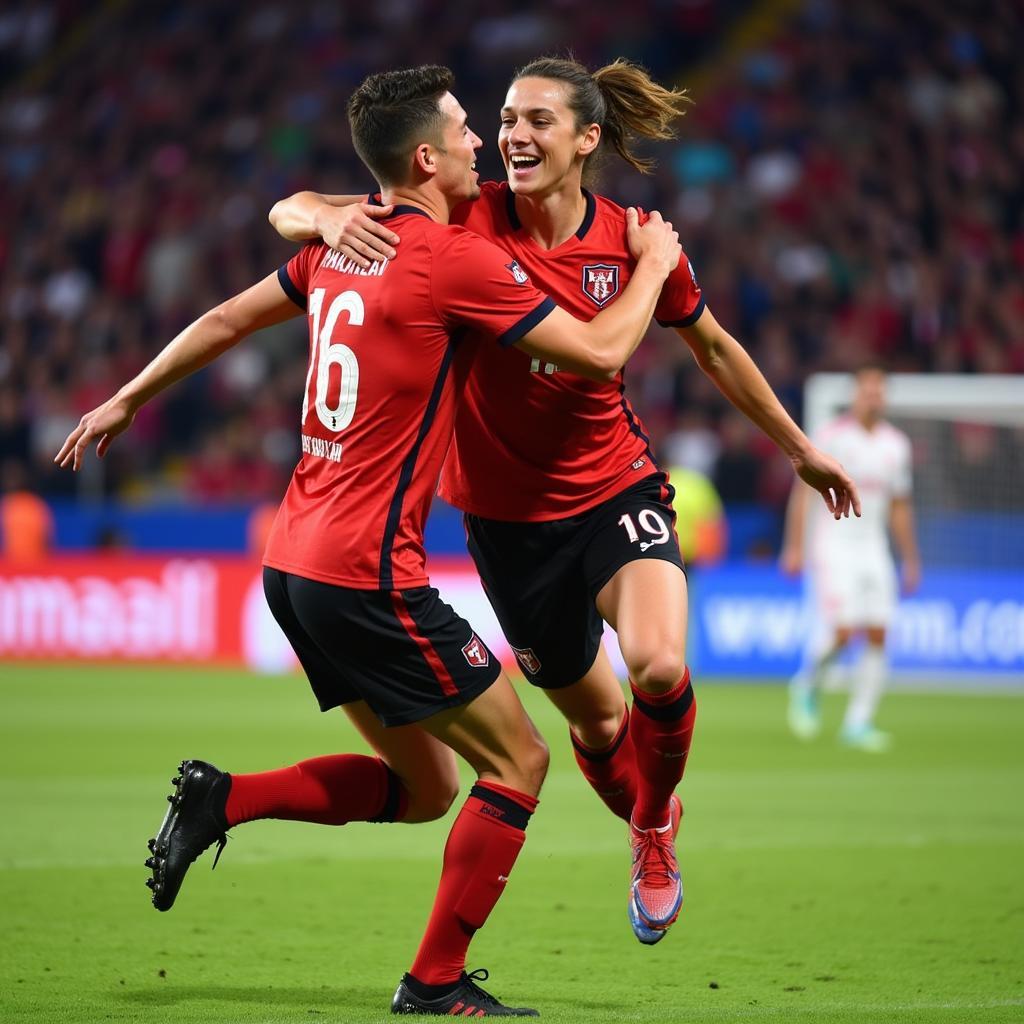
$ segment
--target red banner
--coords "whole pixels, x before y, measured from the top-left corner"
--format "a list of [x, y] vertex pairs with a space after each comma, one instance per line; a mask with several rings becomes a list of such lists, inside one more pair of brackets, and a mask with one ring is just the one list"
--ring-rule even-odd
[[[21, 659], [219, 663], [250, 667], [265, 672], [287, 671], [297, 665], [293, 653], [273, 619], [264, 599], [260, 565], [247, 557], [150, 557], [108, 554], [101, 556], [69, 556], [22, 564], [0, 561], [0, 660]], [[432, 581], [500, 658], [511, 664], [512, 659], [469, 560], [435, 560]]]
[[28, 564], [0, 563], [0, 657], [115, 660], [244, 662], [245, 609], [257, 599], [263, 604], [258, 567], [248, 558], [156, 558], [106, 555], [56, 558]]

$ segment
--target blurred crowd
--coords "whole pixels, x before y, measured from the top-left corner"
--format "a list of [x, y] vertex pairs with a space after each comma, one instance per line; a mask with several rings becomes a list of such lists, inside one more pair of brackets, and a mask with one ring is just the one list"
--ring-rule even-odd
[[[371, 5], [200, 2], [110, 5], [38, 0], [5, 5], [0, 22], [0, 469], [1, 483], [55, 496], [86, 486], [97, 496], [255, 501], [280, 495], [298, 453], [295, 421], [305, 370], [304, 320], [266, 332], [148, 406], [86, 483], [54, 470], [51, 457], [81, 414], [105, 398], [199, 313], [277, 268], [292, 250], [269, 229], [265, 215], [275, 200], [301, 188], [357, 192], [373, 185], [349, 146], [344, 110], [348, 93], [370, 71], [425, 62], [448, 63], [476, 131], [490, 140], [511, 70], [537, 54], [571, 50], [592, 68], [621, 55], [643, 62], [661, 81], [691, 86], [696, 102], [675, 143], [651, 149], [660, 165], [647, 179], [609, 161], [600, 188], [617, 201], [659, 208], [676, 223], [715, 316], [746, 345], [788, 408], [799, 417], [803, 381], [814, 370], [848, 369], [872, 356], [904, 371], [1024, 373], [1024, 66], [1018, 55], [1024, 20], [1013, 0], [952, 3], [808, 0], [750, 45], [743, 2], [639, 0], [628, 7], [605, 0], [454, 4], [433, 0], [387, 0]], [[654, 328], [627, 371], [627, 387], [664, 460], [711, 476], [725, 501], [783, 503], [791, 478], [787, 463], [714, 392], [674, 333]], [[502, 175], [494, 148], [481, 160], [485, 177]]]

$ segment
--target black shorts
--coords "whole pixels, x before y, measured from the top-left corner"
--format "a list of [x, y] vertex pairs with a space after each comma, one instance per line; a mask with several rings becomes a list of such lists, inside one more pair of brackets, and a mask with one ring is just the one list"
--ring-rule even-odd
[[298, 657], [322, 710], [364, 699], [386, 727], [419, 721], [443, 710], [468, 703], [495, 682], [501, 670], [498, 660], [468, 624], [440, 599], [436, 588], [423, 587], [399, 591], [359, 590], [335, 586], [265, 567], [262, 574], [268, 605]]
[[595, 661], [605, 626], [595, 604], [598, 593], [623, 565], [642, 558], [670, 561], [686, 572], [674, 528], [675, 514], [671, 504], [674, 491], [661, 474], [654, 474], [580, 515], [547, 522], [508, 522], [465, 515], [468, 547], [498, 620], [529, 682], [550, 689], [568, 686], [582, 677]]

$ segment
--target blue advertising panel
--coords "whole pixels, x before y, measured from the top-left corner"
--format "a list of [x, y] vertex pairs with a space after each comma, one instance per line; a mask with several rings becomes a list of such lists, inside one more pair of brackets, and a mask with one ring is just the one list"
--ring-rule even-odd
[[[893, 671], [922, 676], [998, 676], [1008, 682], [1017, 677], [1024, 683], [1024, 577], [1020, 572], [934, 571], [926, 575], [920, 591], [902, 600], [890, 631], [889, 648]], [[690, 661], [704, 675], [779, 677], [792, 674], [798, 668], [806, 641], [815, 625], [812, 609], [805, 602], [800, 582], [785, 578], [775, 568], [739, 566], [708, 570], [691, 579], [693, 616]]]

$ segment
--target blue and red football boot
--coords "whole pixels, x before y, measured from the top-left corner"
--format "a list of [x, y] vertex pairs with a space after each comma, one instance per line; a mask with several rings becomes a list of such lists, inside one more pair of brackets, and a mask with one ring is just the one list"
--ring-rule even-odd
[[628, 910], [629, 920], [635, 935], [641, 943], [652, 945], [660, 941], [677, 918], [683, 903], [683, 889], [675, 849], [675, 842], [684, 808], [679, 797], [673, 793], [670, 803], [670, 822], [661, 828], [641, 830], [630, 824], [630, 839], [633, 859]]

